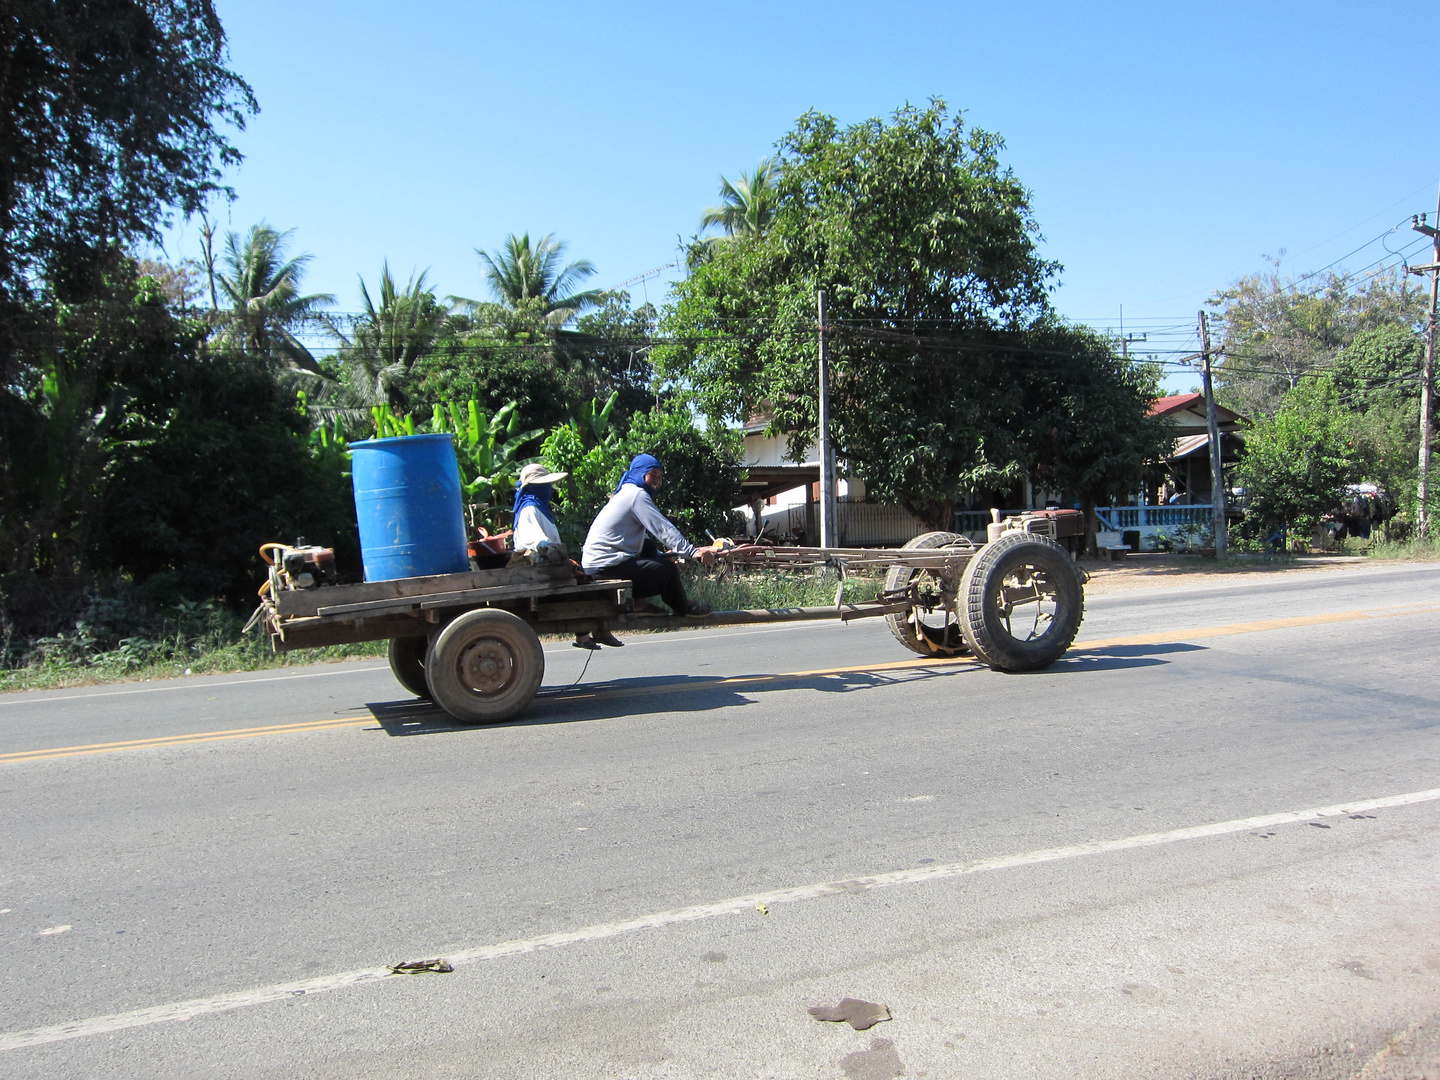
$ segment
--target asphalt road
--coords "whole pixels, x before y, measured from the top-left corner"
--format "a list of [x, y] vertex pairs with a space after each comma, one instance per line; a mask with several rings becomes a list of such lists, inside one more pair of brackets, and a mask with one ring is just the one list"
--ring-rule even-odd
[[[910, 658], [878, 623], [723, 629], [631, 638], [627, 648], [595, 655], [548, 645], [546, 690], [525, 719], [495, 728], [460, 728], [409, 700], [377, 662], [0, 697], [0, 1075], [161, 1078], [662, 1077], [1364, 1077], [1440, 1076], [1440, 667], [1440, 567], [1375, 568], [1094, 596], [1076, 649], [1047, 672], [1022, 677]], [[865, 1031], [812, 1019], [806, 1009], [849, 997], [885, 1004], [893, 1018]], [[445, 957], [450, 974], [387, 975], [388, 964]]]

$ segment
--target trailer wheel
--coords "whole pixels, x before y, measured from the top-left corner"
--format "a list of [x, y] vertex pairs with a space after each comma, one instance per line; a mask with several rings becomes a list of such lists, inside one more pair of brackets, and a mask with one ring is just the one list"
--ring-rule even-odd
[[425, 637], [390, 638], [388, 652], [388, 661], [392, 673], [401, 686], [419, 698], [428, 699], [432, 696], [425, 678], [425, 660], [430, 640]]
[[536, 695], [544, 674], [544, 654], [538, 636], [521, 618], [503, 609], [483, 608], [464, 613], [444, 627], [434, 639], [426, 656], [425, 671], [432, 699], [454, 718], [467, 723], [495, 723], [510, 719], [522, 711]]
[[[958, 590], [959, 573], [904, 566], [894, 566], [888, 571], [884, 585], [886, 593], [901, 592], [916, 583], [924, 590], [933, 591], [943, 602], [939, 605], [924, 608], [914, 607], [903, 613], [886, 616], [886, 621], [894, 637], [907, 648], [921, 655], [947, 657], [963, 655], [968, 651], [954, 601]], [[902, 550], [926, 550], [950, 547], [967, 552], [974, 551], [974, 545], [963, 535], [943, 530], [919, 535], [904, 544]]]
[[1051, 539], [1026, 533], [1009, 533], [982, 547], [965, 569], [960, 584], [964, 636], [975, 656], [994, 669], [1010, 672], [1034, 671], [1047, 667], [1067, 650], [1077, 633], [1083, 616], [1083, 591], [1080, 574], [1067, 552]]

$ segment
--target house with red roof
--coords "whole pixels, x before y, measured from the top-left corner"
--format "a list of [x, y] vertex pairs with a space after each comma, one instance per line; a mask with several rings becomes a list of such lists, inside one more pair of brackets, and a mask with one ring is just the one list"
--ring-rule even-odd
[[[1149, 415], [1167, 418], [1173, 426], [1174, 439], [1164, 457], [1147, 468], [1135, 501], [1130, 505], [1096, 508], [1100, 526], [1106, 534], [1101, 543], [1129, 546], [1137, 550], [1155, 550], [1162, 534], [1173, 536], [1186, 532], [1209, 532], [1213, 519], [1210, 443], [1204, 394], [1198, 392], [1160, 397], [1150, 404]], [[1217, 423], [1223, 467], [1233, 464], [1243, 452], [1246, 417], [1217, 404]]]
[[[1154, 501], [1167, 501], [1175, 494], [1181, 495], [1182, 501], [1194, 504], [1211, 502], [1210, 442], [1204, 394], [1188, 393], [1158, 398], [1150, 405], [1149, 415], [1168, 418], [1174, 426], [1175, 443], [1163, 463], [1164, 476], [1157, 485], [1159, 497], [1168, 481], [1169, 491]], [[1222, 464], [1233, 463], [1243, 451], [1244, 440], [1243, 427], [1249, 423], [1244, 416], [1217, 404], [1217, 426], [1220, 437]]]

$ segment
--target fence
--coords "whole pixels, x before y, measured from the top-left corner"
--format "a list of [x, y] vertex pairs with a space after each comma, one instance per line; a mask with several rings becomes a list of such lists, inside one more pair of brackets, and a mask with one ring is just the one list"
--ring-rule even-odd
[[1143, 530], [1174, 527], [1192, 524], [1210, 525], [1213, 514], [1213, 504], [1171, 504], [1160, 506], [1097, 507], [1096, 514], [1101, 528], [1110, 531]]

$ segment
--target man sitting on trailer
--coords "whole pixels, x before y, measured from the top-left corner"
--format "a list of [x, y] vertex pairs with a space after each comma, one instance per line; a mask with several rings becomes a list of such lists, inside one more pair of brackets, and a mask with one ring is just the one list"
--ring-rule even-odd
[[[677, 563], [659, 550], [657, 539], [678, 556], [699, 558], [706, 566], [714, 563], [716, 546], [692, 546], [672, 523], [662, 515], [652, 498], [663, 485], [663, 470], [658, 459], [648, 454], [636, 455], [611, 498], [592, 524], [583, 547], [582, 564], [585, 573], [595, 577], [630, 579], [635, 600], [658, 595], [675, 614], [701, 619], [713, 613], [709, 605], [687, 599]], [[636, 603], [636, 614], [664, 615], [662, 608]]]

